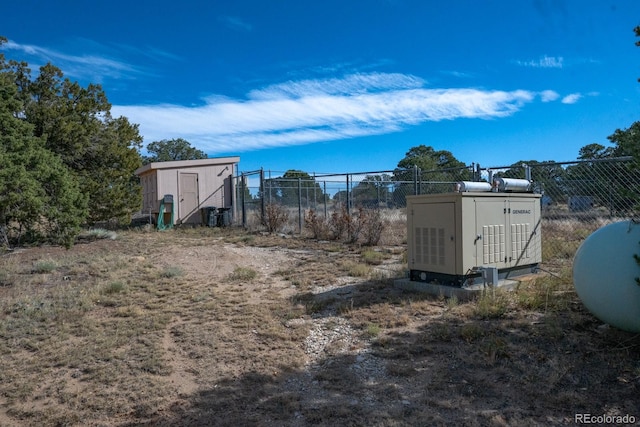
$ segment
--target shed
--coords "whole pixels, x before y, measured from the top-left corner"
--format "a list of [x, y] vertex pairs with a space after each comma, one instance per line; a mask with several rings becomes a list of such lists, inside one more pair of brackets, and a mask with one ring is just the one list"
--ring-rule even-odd
[[189, 224], [202, 224], [204, 220], [200, 210], [205, 207], [232, 208], [235, 203], [235, 192], [233, 186], [233, 178], [236, 173], [240, 157], [222, 157], [195, 160], [171, 161], [150, 163], [136, 170], [136, 175], [140, 177], [143, 195], [143, 213], [153, 214], [157, 222], [159, 213], [163, 210], [163, 222], [168, 225]]

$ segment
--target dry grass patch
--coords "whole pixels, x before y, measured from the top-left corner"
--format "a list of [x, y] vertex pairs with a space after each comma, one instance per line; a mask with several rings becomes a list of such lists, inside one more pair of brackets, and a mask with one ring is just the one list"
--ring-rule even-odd
[[33, 264], [32, 273], [36, 273], [43, 274], [52, 272], [58, 268], [58, 263], [51, 259], [41, 260], [37, 261]]
[[519, 286], [516, 295], [518, 306], [524, 309], [531, 310], [536, 310], [544, 312], [566, 310], [573, 301], [576, 301], [577, 297], [573, 284], [570, 270], [565, 269], [558, 275], [549, 275], [529, 281], [522, 282]]
[[78, 237], [78, 241], [92, 241], [102, 239], [107, 239], [114, 240], [118, 238], [117, 232], [100, 228], [95, 228], [97, 229], [92, 229], [81, 232]]
[[101, 289], [101, 293], [106, 295], [117, 294], [125, 291], [126, 289], [126, 285], [121, 281], [112, 281], [114, 282], [110, 282]]
[[475, 302], [474, 309], [474, 315], [482, 319], [489, 319], [500, 318], [507, 313], [509, 306], [509, 299], [507, 294], [505, 291], [498, 289], [489, 289], [481, 293], [481, 294]]
[[[283, 425], [408, 425], [479, 424], [528, 425], [569, 423], [574, 412], [606, 413], [631, 412], [638, 406], [640, 337], [601, 326], [582, 306], [572, 289], [569, 268], [522, 284], [514, 292], [488, 292], [476, 301], [466, 302], [398, 291], [390, 278], [406, 268], [403, 249], [371, 250], [376, 256], [353, 246], [235, 230], [186, 228], [161, 232], [118, 232], [118, 239], [96, 239], [67, 250], [49, 247], [29, 249], [0, 257], [0, 361], [0, 395], [3, 401], [0, 424], [21, 426], [40, 425]], [[40, 261], [51, 261], [56, 267], [35, 270]], [[179, 268], [180, 274], [166, 274], [167, 268]], [[400, 238], [383, 236], [383, 242]]]
[[180, 267], [172, 266], [168, 266], [163, 269], [160, 274], [160, 277], [165, 278], [170, 278], [179, 277], [184, 275], [184, 270]]
[[367, 249], [362, 252], [361, 255], [362, 260], [367, 264], [376, 265], [382, 264], [385, 259], [388, 259], [388, 256], [383, 252], [372, 249]]
[[355, 277], [368, 277], [373, 270], [370, 265], [356, 262], [349, 260], [344, 260], [339, 263], [339, 268], [350, 276]]
[[256, 270], [248, 267], [236, 267], [233, 272], [229, 275], [229, 279], [233, 281], [250, 281], [256, 278], [258, 274]]

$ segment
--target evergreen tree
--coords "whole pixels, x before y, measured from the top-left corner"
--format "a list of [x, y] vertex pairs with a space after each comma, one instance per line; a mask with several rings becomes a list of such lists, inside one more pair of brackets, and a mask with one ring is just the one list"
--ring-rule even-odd
[[13, 242], [46, 240], [69, 247], [73, 242], [79, 231], [79, 227], [86, 217], [86, 198], [81, 192], [76, 178], [63, 163], [59, 157], [44, 147], [44, 140], [33, 135], [33, 126], [21, 119], [24, 110], [21, 98], [15, 81], [16, 77], [4, 61], [4, 57], [0, 55], [0, 127], [0, 236], [3, 244], [7, 245]]
[[567, 176], [565, 169], [560, 165], [553, 161], [521, 160], [511, 165], [510, 168], [503, 172], [496, 173], [494, 177], [525, 179], [526, 175], [524, 165], [530, 166], [531, 180], [533, 181], [536, 191], [542, 192], [549, 197], [555, 202], [566, 202], [567, 184], [566, 176]]
[[[298, 170], [287, 170], [281, 178], [276, 178], [265, 180], [265, 190], [268, 200], [290, 206], [297, 206], [299, 199], [299, 191], [302, 190], [301, 201], [305, 206], [315, 206], [315, 203], [321, 203], [324, 199], [324, 194], [322, 189], [315, 179], [306, 172]], [[300, 189], [299, 184], [298, 180], [300, 180]]]
[[79, 180], [82, 192], [88, 197], [89, 219], [91, 223], [116, 219], [122, 222], [128, 222], [132, 213], [140, 208], [141, 195], [134, 172], [142, 164], [138, 150], [142, 147], [142, 139], [138, 132], [138, 126], [130, 124], [126, 118], [113, 118], [110, 113], [111, 106], [100, 85], [89, 84], [86, 88], [65, 78], [61, 70], [50, 64], [41, 67], [38, 77], [31, 81], [26, 66], [15, 67], [14, 82], [21, 92], [21, 98], [25, 101], [24, 117], [33, 127], [33, 136], [43, 139], [45, 148], [57, 155]]
[[[400, 160], [393, 174], [393, 180], [397, 183], [393, 193], [393, 201], [399, 206], [404, 206], [406, 195], [414, 194], [416, 190], [420, 193], [436, 193], [451, 190], [451, 183], [472, 179], [472, 173], [463, 162], [456, 159], [451, 152], [444, 150], [435, 150], [432, 146], [419, 145], [410, 149], [404, 158]], [[426, 183], [418, 188], [414, 188], [414, 183]]]
[[391, 176], [387, 174], [380, 175], [368, 175], [354, 187], [352, 191], [354, 201], [356, 206], [361, 205], [369, 207], [379, 207], [383, 204], [387, 204], [390, 200], [389, 189], [392, 185]]
[[205, 159], [207, 158], [207, 154], [191, 146], [189, 142], [181, 138], [176, 139], [155, 141], [147, 145], [146, 149], [149, 154], [143, 158], [143, 163], [146, 164], [154, 162]]

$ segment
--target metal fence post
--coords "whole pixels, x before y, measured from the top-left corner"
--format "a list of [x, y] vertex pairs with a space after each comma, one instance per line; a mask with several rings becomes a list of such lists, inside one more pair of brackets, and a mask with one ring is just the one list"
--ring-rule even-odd
[[269, 182], [268, 197], [268, 201], [270, 205], [272, 202], [272, 185], [271, 170], [269, 170]]
[[247, 224], [246, 213], [246, 202], [245, 198], [246, 186], [246, 175], [243, 173], [241, 176], [241, 195], [242, 217], [242, 222], [243, 228], [246, 228]]
[[327, 213], [327, 204], [326, 181], [323, 181], [323, 195], [324, 213], [325, 219], [328, 218]]
[[265, 218], [265, 186], [264, 171], [262, 167], [260, 170], [260, 189], [261, 201], [260, 199], [261, 205], [261, 218]]
[[531, 168], [528, 164], [524, 163], [522, 165], [524, 169], [525, 175], [525, 179], [531, 181]]
[[302, 233], [302, 181], [300, 177], [298, 177], [298, 217], [299, 233]]
[[348, 173], [346, 176], [346, 210], [348, 215], [350, 212], [351, 197], [350, 192], [350, 178]]

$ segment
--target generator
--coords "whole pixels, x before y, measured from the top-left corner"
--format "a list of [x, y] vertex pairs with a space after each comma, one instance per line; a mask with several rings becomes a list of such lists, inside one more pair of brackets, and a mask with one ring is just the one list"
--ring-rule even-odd
[[510, 184], [501, 179], [488, 187], [461, 183], [456, 186], [458, 191], [450, 193], [407, 196], [407, 224], [409, 277], [411, 281], [425, 282], [460, 287], [470, 286], [482, 281], [496, 284], [499, 279], [535, 272], [541, 260], [541, 195], [528, 192], [530, 186], [525, 186], [520, 182], [511, 182], [512, 191], [506, 190]]

